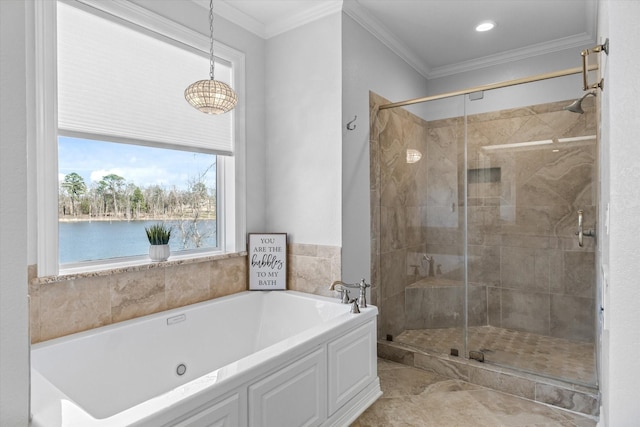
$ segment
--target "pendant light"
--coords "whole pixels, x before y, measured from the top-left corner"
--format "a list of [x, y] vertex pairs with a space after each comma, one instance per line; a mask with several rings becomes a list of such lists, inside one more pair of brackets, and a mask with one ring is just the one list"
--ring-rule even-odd
[[210, 32], [210, 80], [200, 80], [192, 84], [185, 90], [184, 94], [186, 101], [195, 108], [204, 113], [211, 114], [220, 114], [225, 113], [233, 109], [237, 102], [237, 96], [234, 90], [224, 82], [214, 80], [214, 50], [213, 46], [214, 42], [213, 33], [213, 0], [210, 0], [210, 10], [209, 14]]

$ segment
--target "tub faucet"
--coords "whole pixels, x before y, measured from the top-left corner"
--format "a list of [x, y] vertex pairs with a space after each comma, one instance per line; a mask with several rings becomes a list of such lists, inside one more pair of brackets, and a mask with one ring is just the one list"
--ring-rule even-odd
[[[340, 297], [341, 303], [345, 304], [349, 304], [351, 302], [349, 296], [349, 290], [345, 287], [347, 284], [343, 282], [338, 280], [339, 281], [334, 281], [331, 285], [329, 289], [331, 290], [335, 290], [340, 292]], [[336, 286], [340, 286], [337, 289]]]
[[[341, 296], [342, 301], [350, 302], [348, 298], [348, 292], [345, 288], [360, 289], [360, 294], [357, 302], [360, 308], [367, 308], [366, 295], [366, 288], [372, 286], [366, 283], [364, 277], [359, 283], [349, 284], [339, 280], [333, 282], [329, 289], [334, 291], [337, 284], [341, 286], [343, 290], [343, 294]], [[345, 295], [344, 291], [347, 291], [347, 294]]]
[[330, 287], [329, 290], [336, 290], [335, 287], [337, 285], [348, 285], [348, 284], [339, 280], [337, 280], [333, 282]]

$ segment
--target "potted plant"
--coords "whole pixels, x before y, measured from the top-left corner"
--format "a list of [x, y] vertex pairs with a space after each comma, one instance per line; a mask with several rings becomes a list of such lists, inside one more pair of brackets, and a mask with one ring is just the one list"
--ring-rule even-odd
[[145, 229], [150, 244], [149, 251], [149, 256], [152, 261], [166, 261], [170, 255], [170, 251], [169, 242], [171, 234], [171, 228], [162, 223], [157, 223]]

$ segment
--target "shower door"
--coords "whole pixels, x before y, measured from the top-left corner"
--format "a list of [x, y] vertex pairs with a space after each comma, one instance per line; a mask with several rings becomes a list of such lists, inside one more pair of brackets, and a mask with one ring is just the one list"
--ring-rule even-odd
[[[585, 114], [575, 114], [562, 109], [571, 99], [490, 111], [482, 101], [470, 101], [468, 96], [457, 96], [408, 107], [384, 110], [372, 116], [371, 145], [373, 282], [380, 287], [372, 290], [380, 310], [379, 337], [431, 353], [468, 358], [586, 385], [595, 385], [595, 238], [590, 231], [596, 228], [597, 156], [595, 97], [588, 97], [583, 104]], [[372, 94], [372, 110], [387, 101]], [[580, 215], [583, 231], [581, 246], [576, 235]], [[507, 89], [495, 89], [498, 98]]]
[[[562, 110], [571, 100], [487, 113], [469, 114], [467, 118], [467, 149], [468, 263], [469, 301], [473, 301], [476, 286], [486, 298], [486, 313], [469, 313], [468, 344], [471, 356], [526, 371], [588, 385], [595, 385], [595, 239], [597, 167], [595, 104], [592, 99], [583, 104], [584, 115]], [[581, 243], [576, 235], [579, 220], [583, 231]]]
[[[464, 191], [465, 135], [464, 98], [460, 96], [401, 109], [382, 110], [373, 117], [371, 132], [372, 200], [372, 246], [375, 250], [373, 274], [373, 283], [380, 283], [376, 303], [380, 309], [379, 325], [381, 338], [394, 341], [420, 349], [465, 357], [466, 288]], [[372, 94], [372, 106], [383, 104], [387, 101]]]

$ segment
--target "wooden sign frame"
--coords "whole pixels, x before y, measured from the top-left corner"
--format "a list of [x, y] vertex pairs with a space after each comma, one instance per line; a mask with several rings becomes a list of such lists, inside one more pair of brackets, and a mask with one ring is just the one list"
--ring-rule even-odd
[[248, 233], [248, 256], [249, 290], [286, 290], [287, 268], [287, 233]]

